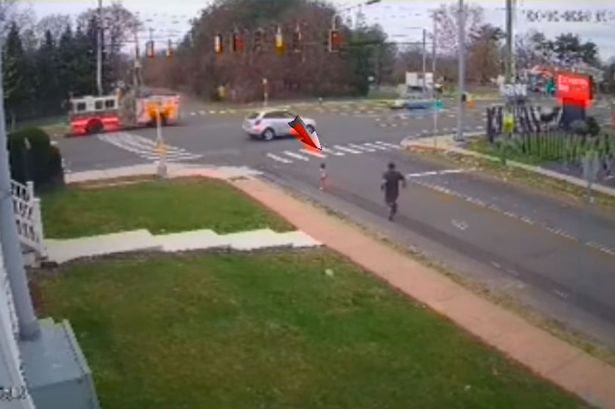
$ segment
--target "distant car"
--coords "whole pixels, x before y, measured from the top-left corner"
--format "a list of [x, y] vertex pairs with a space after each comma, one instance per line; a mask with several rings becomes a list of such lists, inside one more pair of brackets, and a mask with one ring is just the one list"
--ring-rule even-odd
[[[267, 141], [282, 137], [288, 137], [297, 133], [288, 125], [297, 115], [287, 110], [273, 109], [266, 109], [254, 112], [244, 119], [242, 129], [252, 138]], [[316, 123], [313, 119], [302, 117], [308, 131], [313, 132], [316, 127]]]
[[406, 107], [406, 102], [408, 102], [404, 99], [397, 99], [390, 103], [389, 107], [392, 109], [402, 109]]
[[435, 101], [430, 98], [426, 98], [421, 95], [411, 95], [405, 99], [399, 99], [394, 101], [389, 105], [391, 109], [406, 109], [410, 110], [417, 109], [429, 109], [435, 106]]

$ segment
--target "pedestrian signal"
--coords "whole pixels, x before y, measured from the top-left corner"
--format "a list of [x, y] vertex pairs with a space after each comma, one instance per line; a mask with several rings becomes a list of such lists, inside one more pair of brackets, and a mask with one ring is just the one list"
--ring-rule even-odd
[[339, 52], [341, 48], [342, 40], [340, 32], [337, 30], [332, 30], [334, 29], [330, 30], [329, 35], [328, 48], [329, 52]]
[[278, 53], [278, 54], [282, 54], [284, 51], [284, 43], [282, 31], [280, 27], [279, 26], [276, 34], [275, 37], [275, 48]]
[[214, 40], [214, 45], [215, 53], [218, 54], [222, 54], [224, 50], [223, 37], [222, 35], [218, 33], [215, 37]]

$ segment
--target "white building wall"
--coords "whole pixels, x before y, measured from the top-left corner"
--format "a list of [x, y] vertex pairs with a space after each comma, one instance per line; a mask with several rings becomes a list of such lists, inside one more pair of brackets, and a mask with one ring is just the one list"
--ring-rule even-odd
[[[0, 250], [0, 388], [0, 408], [5, 409], [34, 409], [35, 407], [28, 393], [22, 396], [22, 391], [26, 384], [17, 341], [18, 329], [12, 295], [8, 280], [8, 276], [5, 270], [2, 253]], [[11, 395], [19, 397], [15, 399], [10, 399], [11, 392], [7, 389], [16, 388]]]

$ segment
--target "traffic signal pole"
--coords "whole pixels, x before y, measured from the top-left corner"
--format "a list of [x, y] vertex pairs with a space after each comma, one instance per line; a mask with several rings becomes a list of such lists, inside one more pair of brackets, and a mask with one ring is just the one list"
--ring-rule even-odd
[[102, 0], [98, 0], [98, 16], [97, 39], [97, 70], [96, 74], [97, 88], [99, 96], [103, 96], [102, 77], [102, 67], [103, 29], [103, 21], [102, 4]]
[[457, 126], [456, 141], [462, 141], [463, 139], [465, 122], [465, 104], [464, 100], [465, 88], [465, 19], [464, 1], [463, 0], [459, 0], [458, 11], [458, 89], [458, 109]]

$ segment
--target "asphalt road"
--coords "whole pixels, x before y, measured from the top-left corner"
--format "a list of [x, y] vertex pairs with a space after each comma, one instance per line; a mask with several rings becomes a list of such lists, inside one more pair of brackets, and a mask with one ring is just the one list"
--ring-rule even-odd
[[[169, 145], [169, 161], [253, 167], [263, 172], [265, 177], [299, 192], [394, 240], [404, 246], [419, 249], [435, 260], [452, 268], [471, 281], [477, 281], [496, 291], [509, 295], [580, 331], [597, 338], [615, 350], [615, 235], [615, 216], [592, 208], [582, 208], [535, 191], [506, 185], [470, 171], [443, 168], [399, 150], [399, 141], [408, 136], [420, 136], [433, 131], [433, 116], [429, 113], [396, 112], [368, 105], [339, 103], [330, 105], [298, 107], [301, 116], [316, 118], [320, 138], [329, 148], [321, 158], [303, 150], [296, 140], [279, 140], [267, 143], [249, 140], [240, 129], [243, 112], [205, 112], [196, 104], [188, 104], [182, 125], [164, 129], [165, 142]], [[107, 168], [156, 161], [155, 130], [147, 129], [132, 132], [65, 140], [59, 143], [70, 171]], [[379, 188], [381, 175], [389, 161], [394, 161], [411, 182], [400, 198], [400, 212], [394, 224], [386, 220], [387, 211]], [[480, 103], [468, 116], [468, 131], [480, 131], [484, 125], [484, 104]], [[439, 114], [438, 127], [440, 133], [453, 132], [456, 125], [454, 112], [445, 111]], [[324, 193], [318, 190], [319, 165], [324, 160], [327, 164], [331, 190]]]

